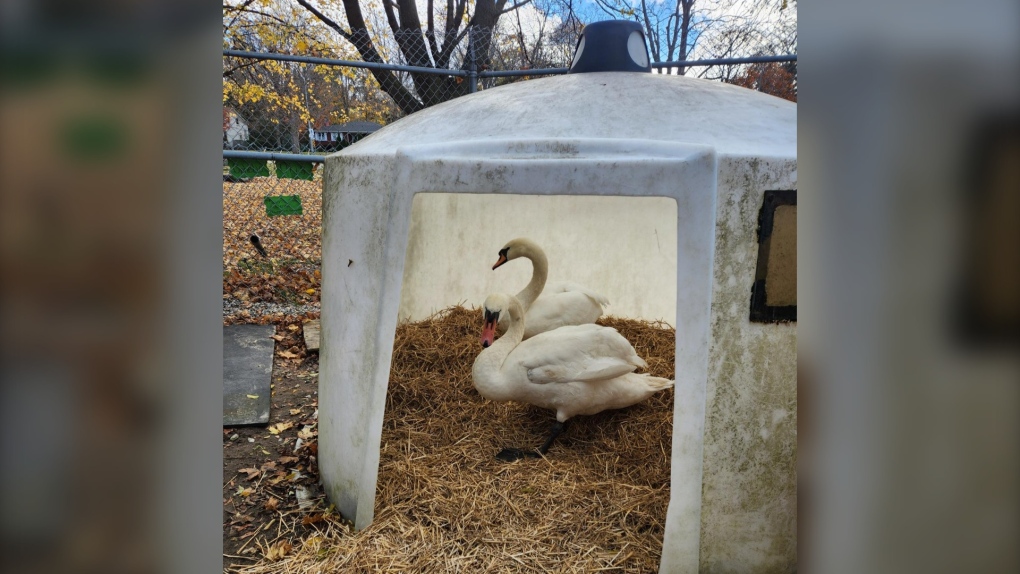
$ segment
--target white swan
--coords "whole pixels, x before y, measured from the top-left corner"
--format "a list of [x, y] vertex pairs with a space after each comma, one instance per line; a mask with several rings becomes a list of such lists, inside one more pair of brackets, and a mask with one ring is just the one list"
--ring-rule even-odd
[[[555, 411], [557, 420], [550, 436], [538, 450], [543, 455], [565, 427], [565, 423], [574, 415], [590, 415], [609, 409], [624, 408], [644, 400], [656, 392], [673, 386], [673, 380], [633, 372], [636, 368], [647, 366], [627, 340], [614, 329], [592, 324], [562, 327], [522, 341], [525, 328], [523, 308], [517, 299], [505, 294], [491, 294], [484, 301], [483, 349], [473, 364], [472, 374], [474, 386], [484, 398], [495, 401], [519, 401]], [[538, 454], [517, 449], [505, 449], [496, 456], [508, 461]], [[498, 321], [506, 317], [508, 321], [507, 334], [493, 342]]]
[[[585, 287], [572, 282], [561, 282], [546, 284], [548, 272], [548, 261], [545, 253], [537, 244], [527, 238], [517, 238], [507, 243], [499, 252], [499, 258], [493, 266], [494, 270], [508, 261], [522, 257], [529, 259], [533, 266], [532, 278], [526, 287], [516, 295], [525, 312], [524, 322], [525, 326], [524, 338], [527, 339], [537, 334], [555, 329], [563, 326], [593, 323], [603, 314], [603, 307], [609, 304], [607, 299]], [[505, 316], [499, 323], [499, 333], [505, 333], [507, 326]]]

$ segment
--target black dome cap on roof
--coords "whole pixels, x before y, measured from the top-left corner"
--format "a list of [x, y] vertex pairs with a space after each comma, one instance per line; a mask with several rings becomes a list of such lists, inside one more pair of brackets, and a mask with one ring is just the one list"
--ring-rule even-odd
[[626, 20], [609, 20], [588, 24], [583, 29], [568, 73], [602, 72], [609, 71], [643, 72], [650, 73], [651, 69], [644, 33], [640, 24]]

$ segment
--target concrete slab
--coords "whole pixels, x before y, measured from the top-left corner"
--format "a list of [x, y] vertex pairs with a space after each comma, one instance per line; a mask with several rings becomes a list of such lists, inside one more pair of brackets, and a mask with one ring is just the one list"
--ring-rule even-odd
[[223, 376], [223, 426], [265, 424], [269, 422], [271, 390], [271, 380], [273, 360], [275, 325], [232, 325], [223, 327], [223, 353], [224, 357]]
[[320, 342], [320, 320], [315, 319], [304, 323], [303, 328], [304, 340], [306, 349], [310, 351], [315, 350], [319, 350]]

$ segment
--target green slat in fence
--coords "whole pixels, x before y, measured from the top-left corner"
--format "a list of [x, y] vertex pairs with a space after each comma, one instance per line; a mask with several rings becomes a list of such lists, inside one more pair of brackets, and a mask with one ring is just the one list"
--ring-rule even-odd
[[244, 158], [227, 158], [230, 175], [237, 178], [246, 179], [256, 177], [269, 177], [270, 173], [266, 160], [259, 160]]
[[288, 196], [266, 196], [264, 200], [267, 216], [290, 215], [302, 215], [303, 213], [300, 197], [296, 195]]
[[303, 162], [278, 160], [276, 163], [276, 169], [277, 177], [283, 179], [300, 179], [312, 181], [313, 177], [313, 172], [314, 164], [310, 162]]

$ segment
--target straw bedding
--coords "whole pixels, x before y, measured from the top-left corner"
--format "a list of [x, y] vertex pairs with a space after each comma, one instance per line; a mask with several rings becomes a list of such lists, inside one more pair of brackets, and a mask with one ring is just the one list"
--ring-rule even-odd
[[[244, 572], [579, 572], [652, 572], [657, 571], [669, 494], [669, 455], [671, 442], [673, 389], [661, 392], [637, 406], [576, 419], [544, 458], [505, 463], [493, 457], [504, 446], [536, 448], [546, 437], [554, 420], [552, 412], [521, 404], [488, 402], [480, 397], [471, 382], [471, 364], [480, 351], [481, 310], [453, 307], [420, 322], [402, 325], [397, 329], [382, 441], [375, 520], [369, 528], [356, 533], [343, 523], [329, 520], [317, 534], [297, 542], [286, 558], [249, 567]], [[674, 330], [665, 324], [606, 318], [599, 322], [618, 329], [647, 361], [652, 374], [673, 379]]]

